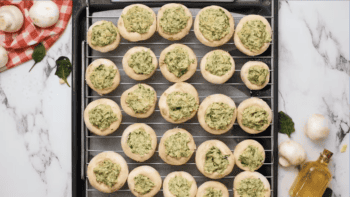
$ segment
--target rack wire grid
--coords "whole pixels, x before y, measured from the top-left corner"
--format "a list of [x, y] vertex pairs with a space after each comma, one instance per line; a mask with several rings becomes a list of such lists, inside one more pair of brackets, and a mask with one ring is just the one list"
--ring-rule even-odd
[[[151, 117], [147, 119], [139, 119], [133, 118], [124, 113], [122, 109], [123, 119], [121, 125], [116, 132], [108, 136], [98, 136], [89, 132], [84, 123], [83, 118], [81, 121], [81, 139], [82, 143], [81, 150], [82, 154], [81, 161], [81, 179], [85, 181], [85, 196], [133, 196], [126, 184], [119, 190], [111, 194], [104, 194], [95, 189], [90, 185], [86, 174], [86, 170], [90, 160], [99, 153], [105, 151], [113, 151], [122, 155], [128, 163], [129, 171], [136, 167], [143, 165], [149, 165], [158, 170], [163, 180], [167, 174], [173, 171], [188, 171], [196, 180], [198, 187], [206, 181], [210, 180], [202, 175], [197, 169], [194, 160], [195, 152], [191, 159], [185, 164], [181, 166], [171, 166], [163, 162], [158, 155], [158, 151], [147, 161], [138, 163], [128, 158], [123, 152], [120, 144], [121, 136], [125, 128], [134, 123], [145, 123], [151, 126], [157, 134], [158, 144], [162, 135], [165, 131], [176, 127], [183, 128], [190, 132], [193, 136], [197, 147], [203, 142], [210, 139], [217, 139], [223, 141], [233, 151], [237, 143], [246, 139], [253, 139], [262, 144], [265, 149], [266, 158], [263, 166], [257, 171], [261, 173], [269, 180], [271, 187], [271, 196], [277, 196], [275, 193], [274, 182], [278, 179], [274, 175], [274, 154], [275, 147], [274, 140], [274, 127], [275, 117], [273, 117], [271, 126], [265, 131], [259, 134], [254, 135], [250, 135], [244, 132], [236, 122], [233, 127], [228, 133], [218, 136], [207, 133], [198, 123], [196, 116], [190, 121], [180, 124], [174, 124], [166, 122], [161, 116], [157, 105], [155, 111]], [[158, 58], [161, 50], [174, 43], [182, 43], [192, 48], [197, 56], [198, 64], [205, 53], [215, 49], [220, 48], [228, 51], [232, 50], [236, 50], [232, 39], [226, 44], [221, 47], [211, 48], [205, 46], [198, 41], [195, 36], [192, 28], [190, 32], [186, 37], [179, 41], [168, 41], [156, 34], [147, 41], [137, 42], [129, 42], [122, 38], [119, 47], [112, 52], [104, 54], [91, 50], [85, 40], [81, 43], [83, 51], [82, 58], [82, 95], [81, 117], [83, 117], [84, 110], [88, 103], [99, 98], [108, 98], [113, 100], [120, 104], [120, 99], [122, 92], [138, 83], [145, 83], [152, 86], [156, 90], [158, 99], [163, 92], [173, 83], [168, 82], [162, 75], [159, 68], [156, 72], [150, 79], [140, 82], [130, 79], [124, 72], [122, 68], [121, 61], [126, 51], [132, 47], [137, 46], [143, 46], [151, 48]], [[206, 97], [212, 94], [222, 93], [232, 98], [235, 102], [237, 107], [244, 100], [253, 96], [265, 100], [271, 108], [274, 114], [274, 48], [275, 35], [272, 33], [272, 41], [270, 46], [266, 55], [251, 57], [242, 54], [232, 55], [236, 65], [236, 69], [232, 78], [224, 84], [216, 85], [210, 83], [204, 80], [200, 73], [200, 69], [197, 69], [195, 74], [187, 82], [193, 85], [197, 90], [201, 101]], [[118, 67], [121, 77], [121, 81], [119, 86], [115, 91], [108, 95], [100, 96], [90, 89], [85, 81], [85, 72], [87, 67], [93, 60], [99, 58], [106, 58], [112, 60]], [[250, 91], [240, 79], [240, 69], [244, 63], [251, 60], [264, 61], [270, 68], [270, 81], [266, 87], [260, 91]], [[86, 15], [86, 33], [92, 23], [104, 19], [111, 21], [116, 25], [120, 16], [106, 15], [91, 15], [89, 8], [89, 0], [87, 0]], [[231, 196], [233, 196], [233, 182], [235, 175], [242, 171], [236, 165], [233, 172], [219, 181], [226, 185]], [[271, 1], [271, 16], [264, 16], [270, 23], [274, 32], [274, 1]], [[232, 13], [235, 21], [235, 27], [244, 15], [241, 15]], [[155, 196], [163, 196], [162, 190]], [[193, 9], [190, 9], [194, 19]]]

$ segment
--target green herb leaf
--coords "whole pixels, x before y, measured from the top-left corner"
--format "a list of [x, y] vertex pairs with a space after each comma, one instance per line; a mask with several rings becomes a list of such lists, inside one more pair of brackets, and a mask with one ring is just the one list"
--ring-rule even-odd
[[291, 117], [290, 117], [282, 111], [280, 111], [278, 117], [279, 121], [278, 126], [279, 127], [278, 130], [281, 134], [282, 133], [286, 134], [290, 137], [293, 132], [295, 132], [294, 123]]
[[70, 88], [69, 82], [68, 84], [67, 78], [70, 74], [72, 70], [72, 65], [69, 59], [70, 58], [68, 58], [64, 56], [60, 56], [56, 61], [57, 71], [56, 69], [55, 75], [56, 75], [60, 78], [65, 81], [65, 82]]
[[32, 57], [35, 62], [35, 63], [31, 68], [29, 71], [30, 72], [38, 62], [41, 62], [44, 58], [46, 54], [46, 50], [43, 44], [41, 43], [39, 43], [39, 44], [35, 46], [34, 51], [32, 55]]

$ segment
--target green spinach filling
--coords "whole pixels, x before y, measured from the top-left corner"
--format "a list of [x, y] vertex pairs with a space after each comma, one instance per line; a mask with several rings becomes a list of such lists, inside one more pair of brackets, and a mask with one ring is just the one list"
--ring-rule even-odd
[[214, 189], [213, 187], [209, 187], [205, 189], [207, 190], [206, 191], [204, 197], [222, 197], [223, 195], [221, 190]]
[[173, 92], [167, 96], [167, 101], [166, 99], [167, 105], [168, 103], [170, 117], [175, 121], [180, 120], [180, 119], [190, 117], [193, 111], [196, 111], [198, 108], [198, 104], [194, 97], [191, 94], [187, 93], [177, 92]]
[[266, 190], [263, 183], [260, 179], [252, 178], [245, 178], [247, 179], [243, 179], [239, 184], [238, 188], [235, 188], [239, 195], [243, 197], [264, 197]]
[[222, 52], [218, 51], [215, 51], [205, 59], [207, 60], [205, 67], [205, 71], [206, 70], [212, 74], [218, 76], [222, 76], [232, 69], [232, 63], [230, 57]]
[[168, 187], [169, 185], [169, 190], [174, 196], [179, 197], [189, 197], [190, 195], [190, 191], [192, 184], [192, 182], [187, 180], [187, 179], [180, 176], [175, 176], [169, 180]]
[[207, 40], [212, 41], [216, 41], [220, 40], [228, 34], [229, 34], [230, 29], [229, 18], [224, 11], [225, 10], [219, 9], [215, 9], [211, 8], [202, 12], [199, 17], [199, 29], [200, 31]]
[[143, 34], [148, 32], [150, 28], [154, 21], [154, 19], [151, 12], [144, 8], [137, 6], [135, 6], [130, 9], [129, 9], [125, 15], [121, 15], [122, 18], [124, 23], [124, 26], [128, 32], [136, 32], [140, 34]]
[[268, 116], [269, 116], [268, 112], [260, 107], [256, 106], [250, 106], [245, 109], [244, 109], [242, 117], [242, 123], [243, 125], [252, 129], [258, 130], [258, 131], [262, 130], [265, 125], [268, 124]]
[[259, 86], [263, 85], [266, 81], [266, 78], [269, 72], [268, 69], [260, 67], [261, 66], [253, 66], [249, 68], [248, 73], [248, 80], [252, 83]]
[[137, 154], [143, 156], [146, 154], [148, 154], [152, 149], [150, 133], [149, 135], [142, 127], [131, 132], [128, 137], [127, 144], [130, 148], [132, 153]]
[[166, 154], [174, 158], [176, 158], [178, 159], [182, 157], [189, 157], [191, 154], [192, 153], [189, 147], [188, 148], [188, 143], [191, 141], [186, 133], [177, 132], [179, 133], [174, 134], [170, 136], [166, 139], [164, 144], [165, 146], [165, 150]]
[[92, 45], [94, 46], [98, 46], [102, 47], [108, 45], [112, 43], [116, 40], [118, 34], [118, 30], [114, 25], [112, 22], [103, 22], [102, 24], [94, 26], [92, 29], [91, 42]]
[[255, 52], [259, 51], [264, 44], [267, 43], [271, 42], [271, 35], [270, 33], [266, 31], [266, 25], [260, 20], [252, 20], [245, 23], [242, 28], [238, 33], [238, 35], [242, 43], [245, 47], [246, 48], [253, 52]]
[[205, 156], [205, 160], [204, 169], [207, 173], [212, 173], [216, 172], [220, 174], [223, 174], [229, 164], [228, 157], [230, 155], [223, 155], [220, 149], [214, 146], [212, 146], [207, 152]]
[[215, 102], [208, 106], [208, 107], [205, 112], [205, 121], [210, 128], [218, 130], [227, 128], [227, 126], [231, 124], [235, 109], [229, 106], [228, 104], [220, 102]]
[[93, 86], [97, 89], [103, 89], [111, 87], [113, 85], [113, 81], [116, 75], [117, 71], [113, 66], [110, 66], [108, 67], [103, 64], [100, 65], [94, 69], [90, 76], [90, 80]]
[[244, 167], [250, 167], [248, 168], [252, 171], [254, 170], [261, 165], [264, 159], [263, 155], [261, 153], [258, 148], [258, 147], [250, 145], [243, 151], [243, 153], [239, 156], [239, 160]]
[[96, 177], [96, 181], [99, 183], [103, 183], [109, 187], [113, 187], [117, 182], [118, 177], [120, 173], [121, 169], [120, 165], [112, 162], [112, 161], [108, 159], [106, 160], [105, 160], [96, 167], [93, 170], [94, 173]]
[[152, 61], [153, 59], [151, 55], [149, 50], [145, 51], [144, 50], [135, 53], [131, 55], [130, 60], [129, 58], [128, 63], [129, 67], [133, 69], [133, 71], [137, 74], [142, 74], [147, 75], [153, 72], [155, 68], [155, 66]]
[[167, 69], [177, 77], [179, 78], [183, 75], [188, 71], [189, 67], [193, 62], [194, 64], [194, 59], [191, 60], [189, 57], [189, 53], [184, 49], [181, 47], [175, 47], [175, 48], [168, 52], [165, 56], [164, 62], [167, 66]]
[[163, 13], [163, 15], [160, 20], [160, 25], [162, 28], [164, 33], [172, 35], [175, 34], [179, 33], [182, 30], [187, 26], [187, 23], [190, 18], [190, 16], [187, 16], [183, 7], [181, 6], [176, 6], [178, 7], [167, 8]]
[[138, 175], [134, 177], [135, 187], [135, 191], [142, 195], [149, 193], [155, 185], [148, 177], [141, 174]]
[[146, 87], [141, 84], [138, 84], [138, 88], [128, 94], [127, 99], [126, 97], [126, 102], [128, 106], [129, 107], [136, 113], [145, 113], [154, 105], [155, 99], [155, 92], [149, 88], [144, 88]]
[[112, 110], [111, 106], [105, 104], [101, 104], [92, 109], [88, 112], [89, 116], [89, 122], [100, 129], [100, 130], [104, 130], [108, 128], [112, 123], [118, 120], [117, 116], [116, 115]]

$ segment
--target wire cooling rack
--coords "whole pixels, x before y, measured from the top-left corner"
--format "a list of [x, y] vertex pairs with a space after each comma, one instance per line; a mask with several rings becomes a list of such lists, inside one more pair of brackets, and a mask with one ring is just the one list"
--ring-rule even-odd
[[[84, 27], [79, 29], [86, 31], [75, 33], [80, 36], [80, 46], [74, 46], [81, 50], [81, 60], [74, 50], [77, 65], [80, 59], [81, 70], [74, 74], [81, 80], [74, 80], [77, 84], [73, 85], [73, 90], [78, 99], [72, 102], [80, 105], [73, 109], [73, 116], [79, 117], [73, 120], [73, 132], [80, 132], [80, 143], [76, 143], [80, 149], [80, 159], [73, 168], [73, 187], [80, 186], [84, 189], [73, 190], [73, 194], [88, 196], [133, 196], [126, 184], [119, 190], [111, 194], [103, 194], [91, 186], [86, 176], [86, 170], [90, 160], [96, 155], [104, 151], [113, 151], [122, 155], [128, 163], [129, 171], [141, 165], [149, 165], [157, 169], [163, 179], [172, 171], [187, 171], [195, 178], [198, 186], [211, 179], [206, 178], [197, 170], [194, 159], [195, 153], [187, 163], [181, 166], [171, 166], [163, 162], [156, 151], [152, 158], [142, 163], [135, 162], [127, 157], [122, 150], [120, 143], [122, 134], [126, 127], [135, 123], [146, 123], [154, 129], [157, 135], [158, 143], [164, 132], [175, 127], [184, 128], [192, 134], [197, 147], [206, 140], [217, 139], [223, 141], [233, 152], [236, 144], [246, 139], [253, 139], [262, 144], [265, 149], [266, 158], [264, 164], [258, 171], [269, 180], [271, 187], [271, 196], [277, 196], [277, 165], [276, 161], [277, 151], [277, 139], [275, 118], [277, 113], [277, 99], [275, 90], [277, 86], [277, 76], [275, 63], [277, 63], [275, 16], [274, 10], [276, 2], [272, 1], [268, 6], [256, 5], [244, 5], [229, 3], [218, 4], [231, 12], [237, 25], [240, 19], [246, 14], [259, 14], [264, 16], [270, 23], [273, 31], [271, 45], [265, 53], [256, 57], [250, 57], [243, 54], [236, 49], [232, 39], [226, 44], [221, 47], [210, 48], [203, 45], [196, 38], [192, 29], [186, 37], [179, 41], [169, 41], [161, 37], [156, 33], [147, 41], [133, 43], [122, 39], [117, 49], [111, 52], [103, 54], [93, 50], [89, 47], [85, 39], [88, 28], [96, 21], [105, 20], [112, 21], [116, 26], [122, 9], [132, 3], [120, 3], [109, 5], [89, 5], [87, 0], [87, 7], [81, 13], [85, 13], [84, 20], [75, 20], [75, 25], [84, 24]], [[218, 48], [228, 51], [235, 61], [235, 72], [232, 78], [224, 84], [218, 85], [205, 81], [198, 68], [194, 75], [187, 82], [193, 85], [197, 90], [201, 101], [209, 95], [220, 93], [231, 97], [235, 102], [237, 107], [243, 101], [251, 97], [258, 97], [267, 102], [274, 114], [272, 122], [269, 128], [260, 134], [252, 135], [245, 133], [236, 122], [231, 131], [223, 135], [215, 136], [208, 133], [200, 126], [196, 116], [190, 121], [180, 124], [172, 124], [165, 121], [160, 114], [158, 103], [154, 113], [148, 119], [137, 119], [129, 116], [122, 111], [123, 118], [121, 125], [116, 132], [108, 136], [97, 136], [88, 131], [83, 120], [83, 113], [86, 106], [95, 99], [108, 98], [116, 101], [120, 107], [120, 97], [123, 92], [139, 82], [132, 80], [127, 76], [122, 68], [121, 61], [126, 51], [135, 46], [142, 46], [150, 48], [158, 58], [162, 50], [173, 43], [179, 43], [184, 44], [192, 48], [197, 57], [199, 67], [201, 58], [208, 52]], [[121, 82], [117, 89], [108, 95], [102, 96], [97, 94], [88, 87], [84, 79], [87, 66], [94, 60], [99, 58], [107, 58], [114, 62], [118, 67], [121, 77]], [[252, 60], [265, 62], [270, 67], [270, 82], [263, 90], [255, 91], [250, 91], [240, 79], [240, 70], [244, 63]], [[158, 99], [163, 92], [172, 84], [163, 77], [159, 68], [150, 79], [140, 82], [150, 85], [156, 90]], [[241, 170], [236, 166], [232, 173], [218, 181], [226, 185], [232, 197], [233, 194], [233, 179]], [[182, 3], [190, 9], [194, 18], [200, 9], [209, 5], [205, 3]], [[156, 11], [166, 3], [144, 3]], [[76, 158], [74, 152], [77, 147], [73, 147], [73, 165]], [[163, 196], [162, 190], [155, 196]], [[73, 139], [79, 140], [76, 134]], [[81, 121], [79, 126], [77, 120]], [[74, 113], [80, 111], [78, 115]]]

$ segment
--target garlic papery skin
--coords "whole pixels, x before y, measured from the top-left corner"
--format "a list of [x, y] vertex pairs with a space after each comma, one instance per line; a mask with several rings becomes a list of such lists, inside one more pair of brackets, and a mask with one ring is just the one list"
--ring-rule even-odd
[[279, 161], [280, 165], [284, 167], [288, 167], [292, 165], [296, 166], [301, 164], [306, 160], [307, 156], [305, 151], [303, 147], [298, 143], [294, 141], [290, 140], [283, 142], [279, 145]]
[[4, 6], [0, 7], [0, 30], [6, 32], [15, 32], [19, 30], [20, 30], [23, 25], [24, 19], [23, 14], [18, 7], [11, 5], [6, 5], [8, 6]]
[[0, 48], [0, 69], [4, 67], [5, 67], [8, 62], [8, 53], [1, 45]]
[[328, 121], [323, 115], [319, 114], [313, 114], [309, 119], [306, 125], [304, 130], [307, 137], [308, 137], [312, 140], [316, 141], [323, 140], [328, 136], [330, 131], [328, 127]]
[[33, 5], [30, 9], [29, 11], [29, 15], [35, 25], [42, 28], [46, 28], [56, 24], [59, 18], [59, 11], [58, 7], [54, 2], [50, 1], [35, 1]]

